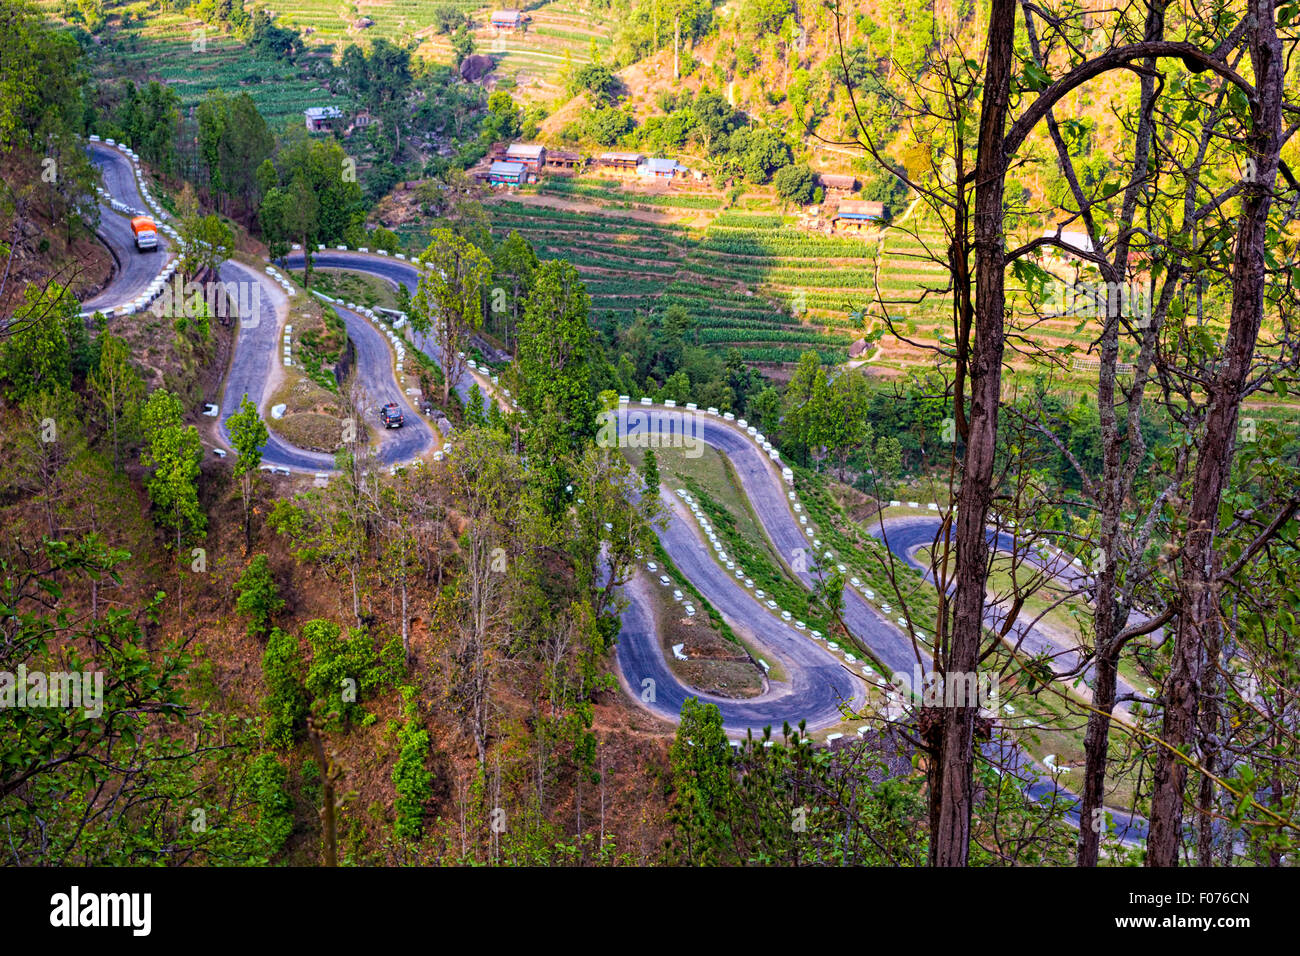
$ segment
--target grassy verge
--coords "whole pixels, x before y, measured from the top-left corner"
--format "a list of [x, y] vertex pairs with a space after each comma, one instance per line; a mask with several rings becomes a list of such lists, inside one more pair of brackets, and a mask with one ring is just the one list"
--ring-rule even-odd
[[[396, 309], [398, 305], [395, 292], [388, 282], [376, 276], [343, 269], [312, 269], [312, 287], [329, 296], [361, 304], [373, 309], [378, 308]], [[293, 278], [301, 284], [303, 280], [303, 271], [292, 272]]]

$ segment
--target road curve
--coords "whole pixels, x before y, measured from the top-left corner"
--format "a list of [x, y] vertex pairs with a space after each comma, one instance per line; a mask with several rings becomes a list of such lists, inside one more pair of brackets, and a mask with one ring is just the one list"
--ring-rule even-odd
[[[750, 437], [720, 419], [693, 411], [623, 404], [618, 411], [619, 433], [629, 443], [638, 435], [678, 436], [672, 439], [679, 447], [684, 440], [700, 440], [728, 456], [751, 506], [772, 543], [790, 561], [798, 548], [808, 548], [810, 539], [791, 511], [787, 491], [771, 462]], [[923, 671], [931, 664], [924, 652], [913, 649], [910, 639], [880, 616], [855, 589], [846, 586], [844, 620], [851, 633], [863, 641], [889, 670], [910, 673], [919, 654]], [[981, 748], [995, 765], [1024, 779], [1024, 792], [1040, 803], [1055, 799], [1064, 803], [1066, 819], [1077, 827], [1080, 823], [1077, 797], [1061, 786], [1058, 778], [1042, 771], [1031, 756], [1002, 733]], [[644, 630], [645, 609], [633, 609], [637, 603], [634, 597], [626, 617], [618, 651], [623, 683], [638, 700], [635, 664], [641, 666], [652, 650], [662, 656], [658, 641]], [[713, 576], [705, 572], [704, 565], [722, 570], [698, 538], [693, 546], [679, 540], [673, 549], [664, 544], [676, 564], [713, 602]], [[1146, 838], [1147, 824], [1143, 817], [1109, 807], [1115, 835], [1128, 845]], [[905, 539], [929, 544], [936, 530], [917, 521], [913, 525], [915, 540], [903, 535], [889, 541], [891, 549], [901, 546]], [[800, 708], [782, 700], [764, 714], [786, 710], [778, 720], [798, 721]], [[756, 615], [745, 618], [748, 623], [766, 617], [776, 621], [751, 599]], [[811, 639], [791, 630], [796, 640], [819, 650]], [[669, 698], [701, 695], [671, 688]], [[807, 587], [815, 577], [809, 572], [795, 572]], [[624, 652], [624, 642], [640, 645], [641, 650]], [[656, 679], [656, 694], [665, 698], [660, 679]], [[733, 719], [743, 722], [743, 714], [733, 711]], [[724, 571], [721, 578], [735, 587]]]
[[[631, 695], [658, 716], [675, 721], [687, 696], [709, 700], [719, 706], [725, 727], [732, 733], [803, 722], [812, 730], [841, 722], [843, 706], [856, 710], [865, 701], [863, 682], [825, 649], [771, 615], [717, 563], [671, 497], [665, 494], [670, 516], [659, 538], [672, 561], [723, 616], [791, 672], [789, 684], [771, 683], [763, 695], [741, 701], [708, 696], [684, 686], [668, 669], [656, 631], [648, 589], [655, 586], [639, 574], [624, 588], [628, 598], [617, 653], [620, 680]], [[691, 434], [728, 456], [764, 531], [789, 566], [802, 551], [812, 557], [810, 539], [789, 508], [786, 490], [770, 461], [749, 438], [730, 426], [697, 413], [657, 408], [654, 415], [641, 418], [638, 407], [622, 406], [617, 414], [624, 434], [682, 430], [689, 415]], [[287, 304], [281, 290], [257, 271], [232, 260], [221, 268], [222, 281], [254, 282], [259, 295], [258, 320], [241, 325], [223, 397], [220, 431], [228, 439], [227, 420], [245, 393], [263, 405]], [[910, 672], [915, 663], [926, 669], [930, 662], [908, 637], [881, 617], [854, 588], [845, 588], [844, 621], [852, 633], [865, 643], [887, 670]], [[101, 222], [101, 235], [119, 259], [119, 272], [100, 295], [84, 304], [91, 309], [99, 302], [129, 300], [142, 292], [157, 274], [151, 262], [142, 271], [136, 262], [150, 258], [136, 253], [128, 222], [108, 207]], [[362, 316], [338, 306], [356, 347], [358, 375], [365, 391], [409, 407], [394, 380], [390, 354], [382, 336]], [[339, 251], [313, 255], [317, 267], [350, 269], [375, 275], [414, 290], [420, 274], [409, 262]], [[985, 746], [1000, 751], [1002, 765], [1027, 777], [1026, 792], [1039, 801], [1062, 796], [1072, 805], [1066, 816], [1078, 825], [1074, 799], [1040, 771], [1024, 751], [1003, 739]], [[128, 161], [115, 151], [92, 143], [89, 149], [110, 193], [134, 208], [145, 208]], [[381, 461], [407, 460], [431, 436], [427, 424], [414, 415], [396, 437], [382, 429]], [[273, 435], [264, 449], [264, 462], [302, 470], [330, 470], [332, 457], [297, 449]], [[1116, 811], [1116, 820], [1124, 840], [1145, 837], [1145, 820]], [[452, 384], [464, 400], [474, 380], [468, 372]], [[415, 344], [436, 361], [440, 359], [436, 346], [420, 337]], [[301, 252], [286, 259], [285, 268], [302, 268]], [[815, 583], [812, 571], [795, 571], [806, 587]], [[899, 546], [924, 532], [918, 523], [915, 532], [898, 536]], [[654, 693], [646, 695], [646, 679], [653, 680]]]
[[[114, 210], [110, 205], [101, 202], [98, 234], [113, 255], [115, 266], [112, 277], [100, 292], [81, 305], [88, 312], [125, 305], [145, 293], [166, 261], [171, 248], [166, 235], [159, 230], [157, 249], [143, 253], [136, 249], [129, 217]], [[90, 143], [87, 150], [91, 160], [100, 173], [104, 187], [114, 198], [135, 210], [146, 211], [147, 206], [140, 192], [130, 160], [119, 151], [98, 143]]]
[[[739, 700], [704, 694], [681, 683], [669, 669], [654, 624], [650, 590], [661, 586], [639, 574], [624, 589], [628, 602], [622, 617], [622, 629], [616, 651], [621, 681], [636, 701], [665, 720], [676, 721], [687, 696], [717, 704], [726, 730], [736, 734], [789, 724], [795, 728], [803, 721], [811, 731], [844, 722], [843, 705], [856, 712], [865, 704], [865, 683], [825, 649], [766, 611], [751, 593], [714, 560], [695, 526], [687, 520], [676, 498], [661, 491], [669, 521], [658, 537], [673, 563], [735, 630], [741, 631], [768, 658], [778, 661], [789, 676], [789, 682], [769, 681], [768, 690], [760, 696]], [[646, 679], [653, 680], [653, 699], [646, 698]]]
[[[315, 252], [312, 256], [313, 268], [340, 269], [366, 273], [404, 287], [411, 293], [415, 292], [420, 274], [418, 269], [407, 261], [394, 259], [365, 253], [335, 250]], [[413, 344], [442, 367], [442, 358], [438, 346], [426, 336], [412, 330], [411, 337]], [[470, 389], [476, 382], [474, 377], [467, 369], [452, 386], [464, 404], [469, 401]], [[286, 270], [301, 270], [304, 266], [304, 257], [302, 251], [291, 253], [281, 261]], [[481, 396], [485, 406], [490, 400], [480, 387]]]
[[[220, 405], [219, 438], [229, 447], [228, 417], [236, 411], [244, 394], [250, 396], [265, 419], [270, 396], [264, 393], [275, 363], [280, 361], [280, 330], [288, 311], [288, 298], [280, 287], [262, 272], [231, 259], [220, 267], [220, 281], [243, 287], [235, 297], [254, 306], [241, 319]], [[395, 380], [391, 350], [383, 335], [362, 316], [346, 309], [336, 308], [356, 349], [356, 375], [369, 400], [363, 413], [378, 435], [378, 458], [386, 464], [412, 460], [434, 447], [434, 437], [430, 425], [416, 414]], [[100, 235], [119, 265], [107, 287], [82, 305], [88, 311], [122, 305], [140, 296], [155, 279], [171, 245], [160, 231], [158, 250], [146, 254], [136, 250], [129, 219], [101, 203]], [[106, 191], [116, 200], [134, 209], [147, 209], [130, 160], [119, 151], [99, 143], [89, 143], [87, 152], [100, 172]], [[299, 449], [272, 432], [262, 450], [264, 465], [303, 471], [332, 471], [333, 455]], [[378, 406], [389, 401], [396, 401], [405, 411], [405, 425], [398, 430], [379, 427]]]

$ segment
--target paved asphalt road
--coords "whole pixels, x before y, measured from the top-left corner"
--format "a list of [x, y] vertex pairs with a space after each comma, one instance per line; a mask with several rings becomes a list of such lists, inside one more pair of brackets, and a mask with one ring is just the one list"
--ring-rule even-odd
[[[82, 308], [86, 311], [125, 305], [143, 294], [166, 262], [170, 247], [165, 233], [158, 233], [158, 248], [144, 253], [136, 249], [129, 217], [114, 211], [111, 206], [101, 203], [99, 234], [114, 256], [115, 269], [108, 283], [100, 293], [83, 303]], [[146, 211], [147, 207], [139, 192], [130, 160], [117, 151], [99, 144], [90, 144], [88, 150], [92, 162], [100, 171], [105, 189], [114, 197], [137, 210]]]
[[[410, 460], [427, 451], [434, 444], [431, 427], [417, 416], [396, 382], [390, 348], [384, 336], [363, 317], [345, 309], [338, 309], [356, 349], [358, 379], [369, 398], [365, 413], [379, 437], [379, 460], [386, 464]], [[274, 362], [280, 361], [279, 317], [286, 296], [264, 273], [230, 260], [219, 270], [222, 281], [246, 286], [236, 298], [246, 302], [255, 293], [258, 305], [253, 321], [242, 321], [221, 402], [221, 435], [229, 443], [227, 421], [245, 394], [257, 402], [264, 416], [270, 413], [263, 392]], [[158, 250], [146, 254], [136, 250], [128, 218], [103, 205], [99, 233], [120, 265], [102, 293], [82, 305], [87, 310], [127, 303], [146, 290], [167, 255], [168, 242], [160, 232]], [[100, 170], [106, 190], [118, 200], [140, 210], [145, 208], [130, 161], [117, 151], [96, 143], [89, 146], [91, 159]], [[333, 470], [333, 456], [297, 448], [273, 434], [263, 448], [264, 464], [312, 471]], [[396, 400], [406, 413], [404, 426], [399, 429], [382, 428], [378, 418], [379, 405]]]
[[[737, 429], [710, 416], [687, 411], [624, 405], [619, 410], [620, 433], [629, 436], [644, 434], [675, 435], [677, 444], [696, 438], [728, 455], [754, 510], [774, 546], [792, 563], [797, 549], [811, 546], [788, 505], [787, 489], [763, 452]], [[662, 662], [662, 649], [647, 623], [648, 613], [633, 590], [618, 649], [620, 668], [625, 685], [637, 700], [641, 676], [655, 677], [657, 699], [669, 706], [690, 693], [669, 675], [666, 693], [663, 674], [648, 673], [654, 653]], [[892, 671], [901, 670], [910, 674], [917, 652], [901, 631], [882, 619], [854, 589], [846, 588], [845, 624]], [[1058, 800], [1066, 806], [1066, 819], [1079, 826], [1077, 799], [1018, 746], [1002, 736], [982, 747], [993, 762], [1026, 780], [1025, 792], [1037, 801]], [[706, 568], [717, 568], [726, 584], [735, 585], [697, 537], [693, 542], [673, 533], [674, 521], [662, 539], [674, 562], [711, 602], [718, 592], [715, 578]], [[1128, 844], [1145, 838], [1147, 825], [1143, 818], [1111, 809], [1115, 832]], [[904, 541], [931, 543], [938, 521], [926, 525], [921, 518], [911, 523], [911, 533], [890, 534], [890, 549], [905, 549]], [[740, 589], [753, 608], [742, 620], [751, 623], [768, 616], [747, 593]], [[812, 639], [790, 630], [796, 640], [818, 651]], [[744, 711], [733, 711], [730, 718], [734, 725], [745, 724]], [[765, 716], [782, 709], [782, 704], [762, 705]], [[806, 572], [797, 575], [810, 586], [814, 575]], [[923, 657], [922, 669], [929, 668], [929, 657]], [[789, 717], [773, 717], [772, 724]]]
[[[891, 552], [924, 574], [929, 581], [933, 577], [928, 566], [917, 560], [913, 553], [916, 548], [931, 548], [941, 529], [941, 518], [930, 515], [916, 515], [885, 520], [883, 529], [878, 524], [869, 530], [871, 534], [886, 541]], [[1018, 644], [1022, 653], [1030, 655], [1047, 655], [1053, 668], [1058, 673], [1073, 672], [1083, 660], [1077, 651], [1063, 648], [1038, 628], [1029, 626], [1032, 620], [1023, 614], [1012, 627], [1010, 639]], [[1021, 560], [1059, 579], [1064, 587], [1086, 588], [1090, 576], [1059, 556], [1046, 560], [1028, 552], [1023, 543], [1019, 546]], [[988, 531], [989, 546], [1007, 554], [1015, 553], [1016, 542], [1011, 533]], [[986, 626], [1000, 631], [1004, 625], [1005, 614], [1001, 608], [986, 607], [985, 618]], [[1121, 677], [1118, 683], [1119, 695], [1136, 694], [1135, 689]], [[1089, 663], [1083, 670], [1084, 679], [1091, 681], [1095, 667]], [[1135, 610], [1130, 616], [1131, 621], [1145, 620], [1145, 616]], [[1118, 712], [1128, 714], [1128, 705], [1117, 705]]]
[[[738, 429], [714, 417], [690, 411], [624, 405], [620, 407], [620, 431], [630, 437], [656, 433], [662, 443], [698, 440], [724, 453], [730, 461], [756, 515], [774, 547], [792, 569], [797, 564], [801, 551], [809, 571], [796, 572], [801, 581], [811, 589], [818, 579], [812, 541], [789, 509], [788, 488], [765, 453]], [[889, 673], [900, 671], [911, 674], [919, 656], [925, 670], [929, 660], [923, 649], [914, 649], [912, 641], [902, 630], [883, 618], [856, 590], [846, 587], [844, 620], [851, 633], [860, 639]]]
[[[336, 310], [347, 326], [348, 334], [356, 349], [356, 376], [368, 399], [363, 413], [379, 437], [378, 459], [386, 464], [411, 460], [427, 451], [434, 442], [431, 427], [417, 416], [395, 380], [391, 350], [384, 336], [367, 319], [341, 307]], [[221, 280], [226, 283], [252, 283], [260, 299], [253, 321], [242, 321], [221, 403], [221, 433], [229, 443], [228, 417], [236, 411], [245, 394], [258, 404], [264, 417], [269, 415], [269, 396], [263, 393], [274, 363], [281, 361], [280, 309], [285, 297], [281, 289], [263, 274], [240, 263], [228, 260], [221, 268]], [[263, 463], [297, 470], [332, 471], [333, 455], [301, 450], [273, 434], [263, 449]], [[405, 412], [405, 424], [399, 429], [382, 428], [378, 415], [379, 406], [388, 401], [396, 401]]]
[[[621, 677], [633, 699], [663, 718], [675, 722], [685, 699], [690, 696], [717, 704], [727, 731], [737, 734], [771, 725], [778, 734], [783, 723], [796, 727], [804, 720], [809, 730], [837, 724], [845, 719], [839, 706], [843, 703], [857, 709], [865, 703], [864, 683], [821, 646], [772, 615], [726, 570], [713, 559], [697, 529], [686, 519], [669, 494], [662, 497], [669, 510], [668, 526], [658, 537], [675, 565], [724, 617], [734, 629], [742, 630], [769, 663], [779, 662], [790, 678], [788, 682], [770, 682], [765, 694], [739, 701], [703, 694], [682, 684], [669, 670], [654, 624], [648, 589], [663, 589], [656, 575], [640, 574], [624, 588], [629, 603], [623, 615], [617, 656]], [[643, 700], [646, 678], [654, 679], [655, 700]]]
[[[687, 695], [711, 700], [719, 706], [727, 730], [734, 732], [803, 721], [810, 730], [840, 722], [842, 703], [856, 708], [863, 700], [863, 683], [825, 650], [769, 613], [718, 564], [667, 495], [671, 518], [660, 539], [676, 565], [732, 624], [743, 628], [764, 651], [779, 659], [792, 678], [788, 684], [771, 683], [763, 695], [742, 702], [708, 697], [683, 686], [667, 668], [646, 589], [659, 586], [640, 575], [626, 588], [629, 599], [617, 652], [621, 679], [634, 698], [665, 719], [675, 719]], [[620, 425], [627, 433], [684, 431], [686, 416], [691, 418], [691, 435], [727, 454], [770, 540], [790, 565], [810, 543], [786, 504], [785, 487], [765, 455], [739, 431], [702, 415], [658, 409], [640, 421], [637, 406], [620, 409]], [[279, 360], [279, 289], [262, 274], [232, 261], [221, 269], [222, 281], [255, 282], [259, 297], [259, 321], [241, 326], [223, 398], [221, 430], [245, 393], [262, 404], [272, 361]], [[908, 638], [878, 615], [852, 588], [846, 588], [845, 623], [889, 670], [910, 671], [920, 653]], [[136, 252], [128, 222], [108, 208], [101, 223], [101, 234], [123, 266], [103, 293], [85, 305], [135, 298], [157, 274], [152, 258]], [[339, 307], [356, 347], [359, 379], [371, 397], [397, 401], [410, 409], [395, 382], [387, 342], [363, 317]], [[355, 269], [398, 282], [413, 290], [419, 275], [410, 264], [359, 254], [328, 252], [313, 257], [318, 267]], [[113, 150], [91, 145], [92, 160], [102, 169], [106, 189], [123, 202], [144, 209], [129, 162]], [[428, 426], [412, 414], [403, 429], [382, 431], [382, 461], [407, 460], [429, 444]], [[1039, 800], [1062, 794], [1053, 779], [1038, 772], [1031, 759], [1018, 748], [994, 742], [988, 748], [1003, 747], [1002, 762], [1031, 779], [1026, 791]], [[264, 450], [264, 462], [304, 470], [329, 469], [331, 457], [297, 449], [272, 435]], [[1145, 820], [1118, 815], [1126, 839], [1145, 836]], [[468, 374], [453, 385], [464, 399], [473, 380]], [[643, 700], [646, 677], [655, 681], [654, 701]], [[302, 268], [302, 254], [290, 255], [286, 268]], [[437, 348], [421, 341], [418, 346], [438, 361]], [[812, 572], [797, 572], [807, 586], [815, 581]], [[159, 235], [159, 254], [165, 254], [165, 239]]]
[[[336, 250], [313, 253], [313, 268], [342, 269], [366, 273], [404, 286], [409, 292], [414, 293], [418, 283], [419, 273], [417, 269], [405, 261], [380, 257], [363, 253], [345, 252]], [[441, 366], [441, 354], [437, 346], [422, 334], [412, 332], [412, 340], [417, 347]], [[463, 402], [468, 402], [470, 387], [475, 383], [472, 375], [467, 371], [452, 385]], [[305, 264], [302, 252], [294, 252], [282, 261], [285, 269], [301, 270]], [[482, 395], [485, 406], [490, 402], [487, 396]]]

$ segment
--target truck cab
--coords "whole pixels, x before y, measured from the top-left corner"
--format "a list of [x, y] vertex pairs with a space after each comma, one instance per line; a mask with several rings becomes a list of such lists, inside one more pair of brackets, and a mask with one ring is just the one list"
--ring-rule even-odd
[[144, 216], [132, 218], [131, 225], [135, 239], [135, 243], [139, 251], [150, 251], [157, 248], [157, 232], [156, 225], [152, 219]]

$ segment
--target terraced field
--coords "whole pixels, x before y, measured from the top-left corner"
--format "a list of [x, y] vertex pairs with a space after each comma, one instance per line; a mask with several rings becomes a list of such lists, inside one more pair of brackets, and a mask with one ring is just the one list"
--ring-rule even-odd
[[334, 105], [347, 110], [351, 104], [343, 97], [336, 97], [320, 86], [320, 79], [328, 73], [330, 50], [326, 47], [314, 47], [294, 65], [275, 60], [255, 58], [241, 42], [206, 28], [200, 49], [195, 49], [196, 33], [204, 25], [180, 13], [153, 13], [145, 23], [110, 32], [108, 40], [92, 60], [95, 79], [102, 81], [130, 78], [139, 84], [154, 80], [166, 82], [181, 96], [183, 113], [198, 103], [209, 89], [220, 88], [230, 93], [247, 92], [270, 124], [281, 127], [302, 122], [302, 111], [309, 106]]
[[[451, 62], [450, 38], [432, 33], [434, 4], [424, 0], [357, 0], [353, 3], [318, 0], [285, 0], [274, 5], [280, 23], [303, 30], [308, 53], [295, 65], [255, 58], [242, 43], [178, 12], [150, 12], [146, 21], [121, 28], [115, 15], [126, 3], [105, 3], [110, 20], [99, 55], [93, 59], [98, 80], [129, 78], [139, 83], [158, 78], [176, 88], [186, 109], [197, 103], [208, 89], [245, 90], [253, 97], [263, 115], [278, 126], [301, 121], [301, 111], [309, 106], [336, 105], [346, 109], [350, 104], [319, 86], [329, 60], [350, 42], [364, 43], [380, 36], [403, 44], [413, 38], [420, 42], [419, 54], [441, 62]], [[578, 10], [577, 0], [555, 0], [527, 12], [532, 19], [525, 32], [498, 35], [487, 23], [494, 6], [473, 0], [448, 0], [474, 18], [477, 51], [492, 54], [498, 62], [495, 77], [514, 80], [523, 99], [553, 99], [562, 91], [564, 70], [586, 64], [609, 47], [613, 24], [596, 14]], [[204, 29], [204, 48], [196, 51], [192, 46], [198, 29]], [[38, 0], [52, 16], [58, 9], [57, 0]], [[353, 25], [363, 16], [374, 21], [367, 29]]]
[[[845, 362], [850, 344], [861, 335], [861, 324], [851, 313], [870, 305], [879, 241], [814, 233], [794, 228], [791, 218], [760, 204], [758, 210], [722, 209], [723, 197], [698, 192], [639, 194], [622, 190], [607, 181], [587, 179], [546, 183], [540, 192], [583, 205], [567, 210], [507, 199], [490, 203], [494, 232], [502, 237], [514, 229], [531, 239], [542, 258], [567, 258], [585, 275], [596, 312], [612, 311], [625, 323], [637, 312], [681, 304], [697, 321], [699, 342], [737, 350], [748, 361], [760, 364], [791, 364], [806, 349], [814, 349], [828, 362]], [[906, 274], [884, 278], [899, 284], [911, 281]]]
[[[481, 4], [471, 12], [474, 18], [477, 52], [490, 54], [497, 62], [495, 77], [515, 82], [519, 98], [527, 100], [552, 100], [563, 92], [565, 70], [581, 66], [604, 54], [610, 46], [614, 24], [597, 13], [580, 9], [579, 0], [558, 0], [533, 6], [520, 4], [531, 18], [525, 31], [499, 33], [489, 26], [490, 10], [502, 8]], [[424, 30], [419, 33], [421, 55], [446, 62], [452, 59], [450, 37]], [[376, 0], [375, 6], [398, 6], [412, 0]], [[421, 0], [419, 6], [426, 11], [430, 8]]]

